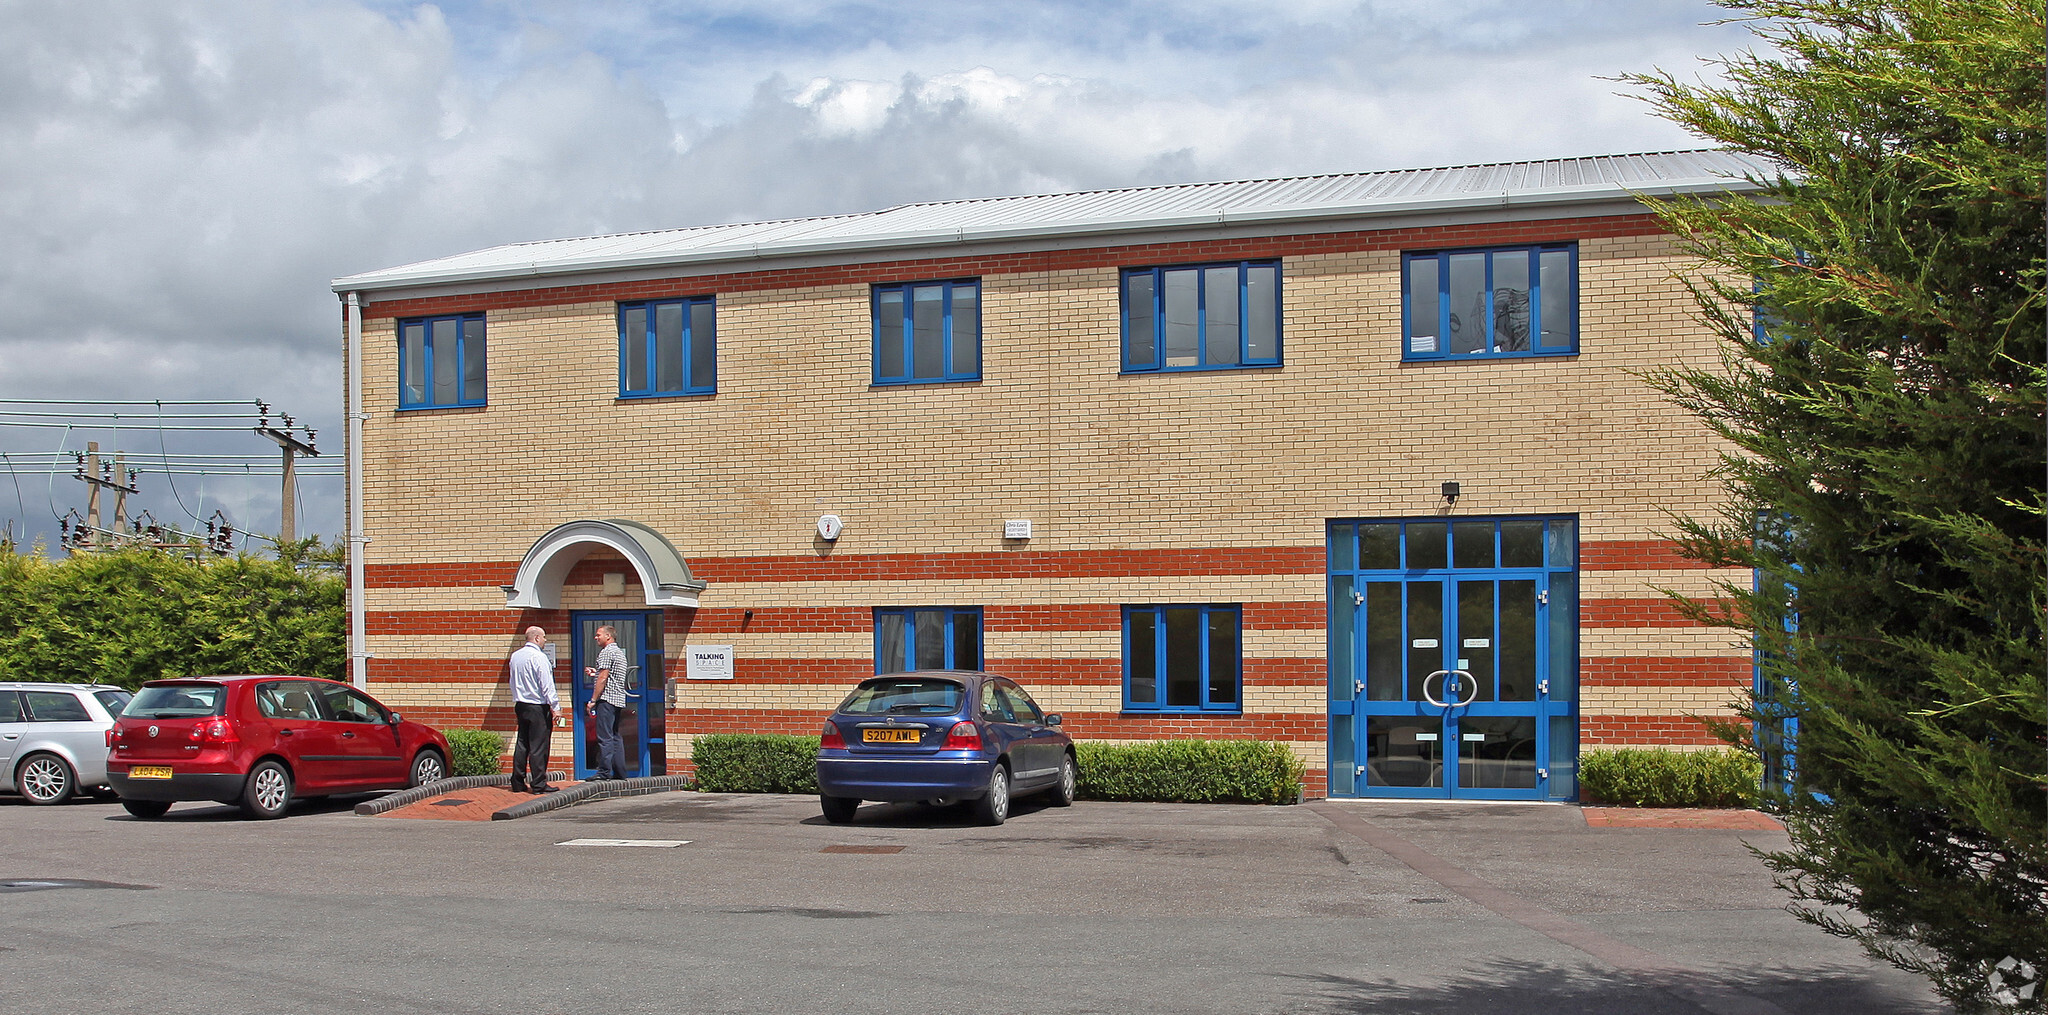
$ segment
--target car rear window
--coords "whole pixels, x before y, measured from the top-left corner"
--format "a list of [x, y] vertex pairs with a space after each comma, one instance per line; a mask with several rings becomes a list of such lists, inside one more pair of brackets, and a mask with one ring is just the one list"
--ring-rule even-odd
[[121, 690], [102, 690], [93, 692], [95, 696], [110, 715], [119, 716], [132, 697], [129, 692]]
[[223, 714], [226, 687], [216, 684], [145, 685], [127, 705], [122, 715], [157, 719], [217, 715]]
[[935, 679], [903, 678], [872, 681], [859, 686], [838, 708], [839, 713], [858, 715], [942, 715], [958, 712], [964, 703], [965, 688], [956, 682]]

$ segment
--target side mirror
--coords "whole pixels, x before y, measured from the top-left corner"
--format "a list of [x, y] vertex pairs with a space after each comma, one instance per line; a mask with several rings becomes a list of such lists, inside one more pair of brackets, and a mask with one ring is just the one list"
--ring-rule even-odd
[[401, 715], [394, 711], [389, 713], [388, 723], [392, 725], [398, 725], [403, 721]]
[[1048, 714], [1045, 718], [1046, 724], [1050, 726], [1060, 726], [1063, 721], [1063, 715], [1054, 713], [1056, 714]]

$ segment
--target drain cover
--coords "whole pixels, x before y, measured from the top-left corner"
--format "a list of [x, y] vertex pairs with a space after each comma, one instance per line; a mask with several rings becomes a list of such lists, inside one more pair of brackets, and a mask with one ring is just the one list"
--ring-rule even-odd
[[454, 799], [445, 799], [434, 802], [431, 806], [456, 806], [469, 804], [473, 801], [465, 799]]
[[855, 854], [891, 854], [900, 853], [905, 847], [901, 845], [830, 845], [821, 849], [820, 853]]

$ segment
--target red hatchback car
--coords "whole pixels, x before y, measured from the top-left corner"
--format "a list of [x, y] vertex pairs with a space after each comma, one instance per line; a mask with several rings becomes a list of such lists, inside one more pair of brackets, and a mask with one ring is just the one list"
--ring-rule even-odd
[[439, 731], [401, 717], [348, 684], [323, 679], [287, 676], [227, 676], [153, 681], [143, 685], [109, 730], [108, 780], [130, 814], [151, 818], [163, 815], [175, 801], [207, 800], [237, 805], [251, 818], [279, 818], [293, 798], [404, 788], [442, 779], [448, 772], [449, 744]]

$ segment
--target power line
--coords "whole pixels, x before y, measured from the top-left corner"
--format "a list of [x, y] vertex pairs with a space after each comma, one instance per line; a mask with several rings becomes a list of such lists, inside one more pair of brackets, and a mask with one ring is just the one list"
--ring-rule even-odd
[[[109, 424], [38, 422], [22, 422], [0, 419], [0, 427], [83, 429], [106, 429], [119, 430], [124, 428], [120, 422]], [[174, 425], [155, 427], [160, 430], [189, 431], [252, 432], [255, 428], [251, 426], [226, 426]], [[145, 417], [140, 421], [146, 424], [149, 417]], [[137, 429], [132, 424], [126, 429]]]
[[245, 405], [256, 406], [257, 399], [224, 400], [149, 400], [139, 401], [76, 399], [18, 399], [0, 398], [0, 404], [43, 405], [113, 405], [178, 406]]
[[255, 414], [251, 411], [231, 413], [195, 413], [165, 414], [147, 413], [143, 414], [54, 412], [44, 412], [0, 409], [0, 416], [13, 417], [76, 419], [82, 418], [95, 419], [230, 419]]

